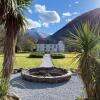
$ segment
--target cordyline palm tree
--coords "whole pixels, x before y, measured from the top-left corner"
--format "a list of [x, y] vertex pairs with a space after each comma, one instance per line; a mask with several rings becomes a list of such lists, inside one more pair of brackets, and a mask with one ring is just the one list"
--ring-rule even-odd
[[99, 28], [99, 24], [98, 24], [91, 28], [91, 24], [88, 22], [84, 23], [86, 24], [81, 24], [83, 23], [76, 25], [78, 26], [74, 26], [74, 28], [76, 32], [76, 34], [75, 34], [71, 32], [69, 32], [72, 36], [74, 38], [72, 38], [68, 40], [68, 44], [71, 46], [75, 46], [78, 47], [81, 53], [77, 56], [79, 56], [79, 67], [81, 75], [85, 84], [89, 100], [91, 100], [92, 97], [92, 100], [100, 100], [100, 64], [96, 59], [93, 55], [92, 57], [92, 51], [97, 44], [100, 43], [100, 38], [99, 33], [100, 35], [100, 30], [98, 30]]
[[31, 2], [31, 0], [0, 0], [0, 24], [3, 24], [6, 31], [5, 36], [4, 51], [4, 59], [2, 72], [2, 76], [0, 90], [1, 88], [0, 95], [0, 96], [4, 96], [6, 95], [8, 90], [9, 84], [10, 75], [13, 69], [15, 56], [15, 47], [16, 43], [17, 35], [19, 32], [20, 31], [23, 29], [25, 29], [26, 21], [25, 22], [25, 17], [23, 16], [23, 12], [25, 8], [26, 10], [27, 5], [28, 7]]

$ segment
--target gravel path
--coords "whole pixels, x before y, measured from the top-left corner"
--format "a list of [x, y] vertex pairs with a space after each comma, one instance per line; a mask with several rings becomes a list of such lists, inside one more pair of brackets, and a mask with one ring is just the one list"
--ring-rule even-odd
[[74, 100], [78, 97], [81, 96], [82, 96], [82, 97], [87, 95], [84, 93], [86, 93], [82, 82], [80, 78], [77, 74], [72, 75], [71, 79], [70, 80], [70, 81], [62, 83], [53, 84], [39, 83], [34, 83], [26, 81], [22, 79], [20, 74], [14, 74], [16, 75], [12, 75], [10, 83], [11, 84], [10, 88], [10, 92], [13, 92], [17, 94], [21, 99], [22, 100]]
[[42, 67], [53, 67], [53, 66], [50, 54], [45, 54], [43, 57], [43, 61], [41, 65], [39, 66]]
[[[76, 74], [72, 75], [71, 79], [67, 82], [54, 84], [38, 83], [29, 82], [22, 79], [20, 74], [14, 74], [16, 75], [12, 75], [10, 83], [11, 85], [9, 91], [11, 93], [13, 92], [18, 95], [21, 99], [22, 100], [74, 100], [78, 97], [83, 97], [85, 96], [86, 98], [86, 93], [84, 88], [83, 83], [79, 76]], [[43, 61], [41, 65], [39, 66], [42, 67], [53, 67], [52, 61], [50, 56], [49, 54], [45, 54], [43, 58]]]

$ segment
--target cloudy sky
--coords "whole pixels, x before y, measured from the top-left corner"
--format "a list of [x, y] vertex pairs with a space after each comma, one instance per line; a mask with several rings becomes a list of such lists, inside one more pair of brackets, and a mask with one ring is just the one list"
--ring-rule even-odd
[[78, 16], [81, 15], [81, 14], [96, 8], [100, 8], [100, 0], [33, 0], [32, 4], [31, 4], [30, 8], [27, 9], [27, 11], [25, 11], [25, 14], [27, 19], [30, 24], [28, 25], [28, 29], [35, 28], [48, 34], [52, 34], [54, 33], [65, 25], [73, 19]]

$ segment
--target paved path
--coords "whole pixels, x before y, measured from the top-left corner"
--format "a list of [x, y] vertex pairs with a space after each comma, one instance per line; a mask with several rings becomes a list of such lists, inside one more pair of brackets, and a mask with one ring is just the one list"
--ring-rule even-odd
[[34, 83], [26, 81], [22, 79], [20, 74], [14, 74], [16, 75], [12, 75], [12, 78], [10, 82], [11, 83], [10, 92], [13, 92], [17, 94], [21, 99], [22, 100], [74, 100], [78, 97], [81, 96], [83, 96], [81, 97], [86, 96], [82, 80], [80, 78], [76, 73], [76, 75], [72, 75], [71, 79], [67, 82], [54, 84], [38, 83]]
[[43, 61], [41, 65], [39, 66], [42, 67], [53, 67], [53, 65], [50, 54], [45, 54], [43, 57]]

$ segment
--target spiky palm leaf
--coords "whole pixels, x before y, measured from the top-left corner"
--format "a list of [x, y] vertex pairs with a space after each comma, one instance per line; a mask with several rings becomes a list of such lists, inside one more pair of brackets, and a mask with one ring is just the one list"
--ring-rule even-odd
[[[25, 9], [27, 9], [27, 7], [29, 7], [29, 6], [32, 0], [2, 0], [0, 1], [0, 22], [2, 22], [5, 23], [8, 20], [9, 16], [14, 16], [10, 18], [9, 20], [12, 20], [13, 21], [13, 24], [16, 24], [19, 25], [19, 28], [21, 28], [24, 29], [25, 24], [26, 25], [26, 20], [23, 14], [24, 14]], [[13, 20], [17, 20], [18, 22], [16, 23], [16, 21], [13, 21]], [[12, 24], [12, 22], [10, 23], [10, 21], [9, 21], [9, 24]], [[14, 19], [11, 19], [11, 18], [14, 18]], [[7, 27], [7, 24], [6, 24], [6, 27]], [[3, 24], [1, 23], [1, 24]], [[15, 18], [14, 17], [15, 17]], [[14, 22], [15, 22], [15, 23]]]
[[85, 24], [78, 24], [78, 25], [74, 27], [76, 31], [77, 34], [76, 34], [69, 32], [71, 34], [73, 38], [68, 40], [68, 43], [73, 46], [76, 45], [76, 47], [80, 48], [82, 50], [86, 53], [87, 51], [87, 53], [91, 51], [96, 45], [100, 40], [99, 34], [100, 34], [99, 30], [97, 34], [97, 29], [99, 29], [99, 28], [98, 24], [97, 26], [95, 26], [92, 30], [90, 24], [88, 23]]
[[[99, 30], [99, 26], [97, 23], [97, 26], [93, 26], [95, 27], [91, 29], [91, 25], [88, 21], [87, 23], [83, 24], [82, 23], [74, 27], [76, 31], [76, 34], [74, 34], [70, 32], [71, 36], [72, 34], [72, 39], [69, 39], [68, 42], [69, 45], [78, 47], [79, 49], [80, 47], [81, 52], [80, 50], [81, 54], [78, 56], [80, 56], [79, 63], [79, 67], [81, 74], [82, 77], [86, 87], [89, 98], [90, 97], [94, 96], [94, 93], [90, 93], [92, 92], [94, 88], [93, 88], [95, 83], [96, 77], [96, 69], [99, 67], [94, 63], [96, 63], [96, 59], [93, 57], [91, 53], [92, 53], [92, 51], [97, 44], [100, 43], [100, 35], [99, 37], [100, 31], [97, 30]], [[95, 60], [95, 61], [93, 60], [94, 58]], [[100, 65], [99, 62], [98, 64]]]
[[26, 7], [30, 4], [31, 0], [0, 0], [0, 24], [4, 23], [3, 24], [4, 26], [6, 31], [5, 38], [4, 53], [4, 60], [2, 73], [2, 77], [0, 89], [0, 96], [3, 97], [6, 95], [9, 87], [9, 83], [10, 75], [12, 71], [14, 64], [15, 48], [17, 35], [19, 32], [21, 30], [25, 28], [26, 22], [24, 15], [23, 17], [23, 12]]

